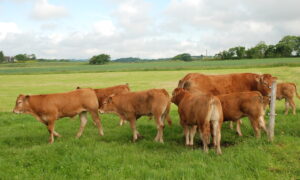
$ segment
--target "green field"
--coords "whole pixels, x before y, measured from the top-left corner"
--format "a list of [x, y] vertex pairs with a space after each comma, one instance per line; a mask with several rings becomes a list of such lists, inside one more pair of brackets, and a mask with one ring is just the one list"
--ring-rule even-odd
[[271, 58], [269, 59], [258, 59], [234, 60], [212, 61], [203, 61], [203, 60], [187, 62], [179, 61], [165, 61], [132, 63], [111, 63], [103, 65], [90, 65], [86, 62], [48, 62], [28, 63], [24, 63], [6, 64], [0, 65], [0, 74], [6, 75], [9, 74], [45, 74], [68, 73], [76, 73], [99, 72], [109, 72], [132, 71], [157, 71], [166, 70], [170, 71], [175, 70], [188, 70], [211, 69], [216, 69], [225, 68], [229, 69], [238, 68], [266, 67], [290, 66], [291, 67], [300, 66], [300, 58], [277, 58], [273, 59]]
[[[80, 123], [78, 118], [73, 119], [65, 118], [56, 122], [56, 129], [63, 137], [55, 140], [54, 144], [48, 145], [48, 132], [44, 126], [29, 115], [16, 115], [11, 112], [18, 94], [32, 94], [61, 92], [73, 90], [76, 86], [98, 88], [121, 84], [128, 83], [133, 91], [154, 88], [165, 88], [170, 92], [175, 88], [179, 79], [189, 72], [199, 72], [209, 74], [219, 74], [245, 72], [268, 73], [278, 77], [280, 81], [294, 82], [300, 86], [300, 67], [277, 66], [275, 61], [267, 67], [250, 67], [251, 65], [240, 68], [220, 62], [221, 64], [217, 66], [210, 65], [207, 70], [182, 65], [182, 69], [194, 69], [192, 70], [172, 70], [166, 67], [167, 71], [141, 71], [129, 71], [129, 69], [136, 70], [143, 70], [138, 68], [132, 68], [135, 64], [120, 64], [120, 69], [108, 69], [115, 64], [104, 66], [92, 66], [80, 64], [63, 64], [48, 67], [39, 63], [35, 64], [0, 65], [0, 128], [0, 179], [154, 179], [270, 179], [300, 179], [300, 111], [295, 115], [283, 116], [284, 101], [277, 101], [277, 113], [275, 131], [275, 139], [273, 143], [268, 142], [264, 132], [261, 139], [255, 139], [253, 131], [247, 119], [243, 120], [242, 130], [244, 137], [238, 137], [235, 132], [229, 129], [226, 122], [222, 129], [222, 156], [217, 156], [212, 148], [208, 154], [202, 153], [199, 136], [196, 137], [196, 144], [194, 148], [185, 148], [182, 130], [176, 108], [173, 104], [171, 111], [172, 127], [166, 126], [164, 133], [164, 144], [154, 142], [156, 131], [155, 123], [144, 117], [138, 120], [137, 127], [144, 138], [135, 143], [131, 142], [132, 133], [128, 123], [123, 126], [119, 126], [118, 117], [114, 115], [101, 115], [104, 128], [104, 136], [100, 137], [90, 118], [84, 133], [80, 139], [74, 139]], [[249, 61], [227, 61], [246, 65]], [[76, 66], [80, 72], [90, 71], [93, 73], [76, 73]], [[100, 72], [103, 71], [126, 71], [122, 68], [127, 68], [126, 72]], [[299, 110], [300, 101], [296, 98], [296, 104]], [[297, 59], [287, 59], [298, 63]], [[62, 67], [57, 72], [55, 66]], [[156, 65], [146, 64], [151, 68]], [[219, 66], [226, 69], [218, 69]]]

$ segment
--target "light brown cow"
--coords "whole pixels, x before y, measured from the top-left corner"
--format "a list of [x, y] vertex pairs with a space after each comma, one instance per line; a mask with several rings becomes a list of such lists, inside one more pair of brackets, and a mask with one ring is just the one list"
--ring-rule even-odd
[[130, 122], [130, 125], [133, 131], [133, 142], [135, 142], [140, 136], [139, 132], [136, 129], [136, 120], [142, 116], [154, 116], [156, 123], [158, 132], [154, 140], [163, 143], [163, 137], [164, 119], [166, 118], [171, 125], [171, 120], [169, 116], [170, 104], [170, 98], [167, 91], [164, 89], [151, 89], [146, 91], [134, 92], [130, 92], [111, 96], [106, 99], [100, 107], [100, 112], [105, 113], [109, 113], [111, 112], [116, 113], [124, 119]]
[[15, 107], [13, 111], [15, 113], [24, 113], [33, 115], [36, 119], [46, 125], [50, 134], [49, 142], [52, 143], [54, 142], [54, 136], [61, 137], [54, 129], [54, 124], [57, 119], [65, 117], [73, 117], [79, 114], [81, 121], [81, 125], [79, 130], [77, 134], [77, 138], [81, 136], [85, 125], [87, 121], [87, 113], [85, 112], [90, 112], [93, 120], [96, 124], [98, 128], [100, 135], [103, 135], [102, 125], [98, 115], [98, 105], [97, 97], [93, 89], [85, 88], [87, 89], [80, 89], [64, 93], [47, 94], [39, 95], [19, 95], [16, 101]]
[[254, 130], [256, 138], [260, 137], [260, 128], [261, 128], [267, 133], [264, 120], [265, 108], [264, 98], [259, 91], [253, 91], [251, 92], [242, 92], [226, 94], [217, 96], [220, 100], [222, 104], [224, 119], [224, 121], [233, 121], [238, 123], [237, 126], [237, 131], [240, 137], [242, 134], [240, 128], [240, 123], [239, 119], [244, 117], [248, 117]]
[[[114, 94], [114, 95], [122, 93], [126, 93], [130, 91], [129, 85], [127, 84], [123, 85], [119, 85], [105, 88], [94, 89], [98, 99], [99, 105], [102, 105], [104, 100], [108, 97]], [[124, 124], [125, 120], [123, 120], [120, 116], [120, 125], [122, 126]], [[77, 89], [80, 89], [80, 87], [77, 87]]]
[[273, 77], [269, 74], [264, 74], [262, 75], [251, 73], [225, 74], [226, 75], [208, 75], [197, 73], [188, 73], [184, 78], [179, 81], [178, 86], [179, 87], [189, 90], [195, 89], [203, 93], [215, 95], [225, 94], [237, 92], [257, 91], [261, 92], [263, 96], [270, 96], [272, 81], [278, 78]]
[[220, 101], [217, 97], [210, 95], [203, 95], [200, 93], [191, 93], [186, 90], [182, 88], [176, 88], [172, 94], [172, 102], [178, 106], [178, 112], [180, 116], [180, 123], [183, 127], [186, 141], [186, 145], [193, 145], [193, 141], [195, 133], [198, 127], [203, 144], [203, 150], [208, 153], [208, 145], [210, 142], [210, 133], [213, 137], [213, 142], [216, 149], [217, 154], [221, 154], [220, 139], [221, 141], [221, 129], [223, 118], [222, 107]]
[[281, 99], [285, 99], [285, 115], [287, 115], [289, 110], [290, 106], [292, 107], [292, 112], [295, 116], [296, 112], [296, 107], [295, 103], [293, 99], [295, 95], [300, 99], [300, 97], [297, 92], [296, 84], [292, 83], [279, 83], [277, 84], [276, 99], [281, 100]]

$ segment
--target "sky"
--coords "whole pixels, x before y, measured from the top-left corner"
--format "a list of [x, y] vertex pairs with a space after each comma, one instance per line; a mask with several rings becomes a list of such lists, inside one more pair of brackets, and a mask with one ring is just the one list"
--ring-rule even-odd
[[294, 0], [163, 0], [0, 0], [0, 50], [6, 55], [13, 56], [20, 53], [35, 54], [37, 58], [80, 59], [86, 59], [98, 54], [109, 54], [112, 59], [127, 57], [152, 58], [161, 58], [172, 57], [181, 53], [189, 53], [193, 55], [213, 55], [228, 48], [238, 46], [252, 47], [261, 41], [271, 44], [276, 44], [284, 35], [300, 35], [300, 0]]

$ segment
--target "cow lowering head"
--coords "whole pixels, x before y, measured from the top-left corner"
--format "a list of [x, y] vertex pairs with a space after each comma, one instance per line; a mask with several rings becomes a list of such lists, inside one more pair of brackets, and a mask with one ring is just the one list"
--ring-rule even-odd
[[260, 76], [256, 77], [257, 86], [257, 90], [261, 92], [263, 96], [270, 96], [271, 94], [271, 87], [274, 80], [278, 80], [277, 79], [276, 77], [272, 77], [272, 75], [268, 74], [264, 74], [262, 75], [258, 75]]
[[22, 95], [22, 94], [18, 96], [16, 102], [15, 106], [13, 110], [13, 112], [18, 114], [22, 113], [26, 113], [26, 112], [30, 111], [30, 108], [28, 100], [31, 97], [28, 95]]
[[102, 104], [99, 104], [99, 112], [102, 113], [106, 113], [115, 112], [115, 105], [113, 101], [114, 95], [111, 95], [109, 96], [102, 101]]
[[186, 91], [187, 90], [185, 90], [182, 88], [175, 88], [172, 93], [172, 95], [171, 102], [177, 105], [179, 104], [183, 96]]

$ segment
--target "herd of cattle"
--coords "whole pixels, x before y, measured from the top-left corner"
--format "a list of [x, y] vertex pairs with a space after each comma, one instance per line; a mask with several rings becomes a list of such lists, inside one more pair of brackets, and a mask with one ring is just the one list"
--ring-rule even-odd
[[[260, 137], [260, 129], [263, 129], [267, 134], [264, 118], [266, 106], [268, 105], [272, 82], [278, 78], [266, 73], [262, 75], [251, 73], [246, 73], [219, 75], [208, 75], [196, 73], [190, 73], [180, 80], [177, 87], [173, 90], [171, 99], [166, 89], [153, 89], [136, 92], [131, 92], [128, 84], [99, 89], [83, 88], [78, 87], [74, 91], [62, 93], [35, 95], [18, 95], [13, 113], [25, 113], [33, 115], [36, 119], [46, 125], [50, 134], [49, 142], [54, 143], [54, 136], [61, 137], [54, 129], [55, 120], [64, 117], [72, 117], [79, 115], [81, 122], [77, 137], [81, 136], [87, 121], [87, 112], [89, 112], [101, 136], [103, 135], [103, 129], [98, 113], [114, 113], [120, 117], [121, 126], [125, 120], [129, 121], [133, 132], [133, 141], [136, 141], [141, 136], [136, 127], [136, 120], [142, 116], [154, 117], [157, 129], [156, 141], [163, 143], [163, 132], [165, 118], [171, 126], [172, 121], [169, 114], [171, 102], [177, 105], [180, 118], [180, 123], [184, 130], [185, 142], [186, 146], [192, 146], [196, 132], [199, 132], [201, 138], [203, 143], [203, 148], [206, 153], [210, 142], [210, 136], [212, 136], [214, 146], [218, 155], [222, 153], [220, 145], [221, 137], [221, 129], [223, 121], [230, 121], [237, 122], [237, 132], [241, 137], [240, 122], [241, 117], [248, 117], [254, 130], [256, 137]], [[281, 83], [277, 85], [277, 99], [286, 99], [286, 107], [285, 114], [287, 114], [291, 105], [294, 114], [296, 113], [295, 106], [293, 99], [295, 95], [300, 99], [294, 83]]]

